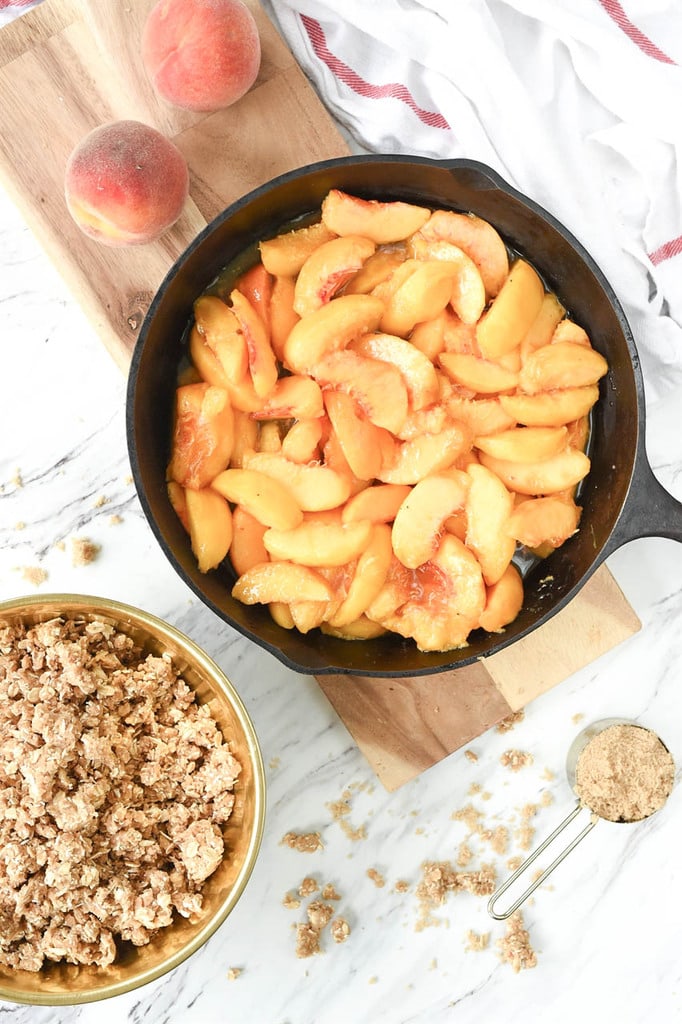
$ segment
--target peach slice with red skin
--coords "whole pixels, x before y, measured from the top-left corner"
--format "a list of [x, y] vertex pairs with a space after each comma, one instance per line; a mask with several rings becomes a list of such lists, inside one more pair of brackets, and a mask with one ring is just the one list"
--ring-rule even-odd
[[414, 569], [431, 559], [437, 550], [445, 520], [465, 503], [469, 486], [467, 474], [460, 471], [449, 473], [433, 474], [424, 478], [415, 485], [398, 510], [392, 529], [392, 548], [399, 561], [408, 568]]
[[406, 385], [411, 408], [416, 411], [432, 404], [438, 400], [439, 391], [436, 371], [428, 357], [408, 341], [388, 334], [369, 333], [348, 347], [360, 355], [393, 365], [399, 370]]
[[464, 323], [473, 325], [478, 321], [486, 305], [486, 292], [484, 283], [476, 264], [463, 250], [447, 241], [428, 241], [418, 235], [412, 239], [411, 248], [416, 259], [445, 261], [455, 267], [450, 303], [455, 312]]
[[360, 413], [354, 399], [349, 395], [339, 391], [326, 391], [324, 397], [324, 403], [328, 416], [352, 473], [360, 480], [373, 480], [381, 470], [382, 460], [381, 438], [377, 436], [381, 429]]
[[267, 328], [263, 321], [249, 301], [239, 290], [233, 288], [230, 297], [232, 311], [239, 323], [239, 328], [245, 339], [250, 373], [254, 391], [261, 398], [267, 397], [273, 389], [278, 379], [278, 372], [276, 359], [271, 347]]
[[420, 230], [422, 237], [428, 241], [447, 241], [463, 250], [475, 263], [483, 280], [487, 295], [491, 297], [498, 294], [509, 272], [509, 264], [506, 246], [495, 228], [488, 222], [474, 215], [457, 213], [450, 211], [439, 210], [434, 212]]
[[520, 345], [539, 313], [544, 299], [544, 285], [533, 267], [523, 259], [516, 259], [501, 289], [479, 321], [476, 328], [476, 338], [482, 354], [486, 358], [494, 360]]
[[346, 595], [334, 613], [329, 618], [330, 625], [337, 628], [346, 627], [360, 618], [383, 587], [392, 558], [391, 531], [386, 524], [376, 524], [373, 528], [368, 542], [358, 558], [352, 578], [348, 586]]
[[322, 244], [335, 236], [330, 230], [321, 222], [283, 233], [259, 243], [259, 249], [262, 263], [271, 275], [294, 278], [310, 255]]
[[175, 403], [175, 412], [168, 477], [186, 488], [202, 489], [209, 485], [215, 476], [229, 464], [234, 440], [234, 415], [227, 391], [203, 382], [180, 387], [176, 390]]
[[212, 482], [213, 489], [234, 504], [241, 505], [243, 509], [267, 527], [274, 527], [285, 530], [293, 528], [301, 524], [303, 520], [303, 511], [285, 485], [269, 476], [255, 470], [247, 469], [228, 469], [219, 474]]
[[375, 245], [370, 239], [357, 235], [350, 235], [325, 242], [310, 255], [301, 268], [295, 283], [294, 310], [301, 318], [329, 302], [345, 283], [358, 272], [365, 262], [375, 252]]
[[572, 487], [581, 481], [589, 472], [590, 460], [583, 452], [575, 449], [568, 449], [544, 460], [529, 463], [514, 462], [493, 458], [482, 451], [479, 455], [481, 463], [488, 468], [511, 490], [522, 494], [547, 496]]
[[392, 523], [402, 503], [411, 491], [410, 485], [384, 484], [377, 484], [360, 492], [347, 500], [342, 513], [342, 521], [347, 522], [362, 519], [367, 519], [374, 523]]
[[429, 218], [431, 214], [429, 209], [399, 201], [387, 202], [375, 200], [366, 200], [333, 188], [322, 201], [322, 219], [328, 229], [339, 235], [362, 235], [381, 245], [400, 241], [405, 239], [419, 229]]
[[213, 295], [203, 295], [194, 302], [194, 312], [196, 329], [215, 356], [228, 381], [234, 385], [242, 382], [248, 371], [249, 361], [246, 341], [238, 320], [233, 311], [219, 298]]
[[247, 299], [269, 330], [271, 315], [271, 306], [274, 278], [267, 271], [261, 262], [258, 262], [236, 280], [235, 286]]
[[240, 576], [256, 565], [268, 561], [268, 553], [263, 543], [263, 535], [268, 527], [247, 511], [244, 506], [237, 504], [233, 510], [232, 515], [232, 524], [233, 530], [232, 541], [229, 551], [230, 561], [237, 575]]
[[267, 604], [282, 602], [290, 605], [293, 601], [330, 601], [333, 596], [330, 586], [321, 574], [309, 567], [289, 562], [278, 561], [257, 564], [239, 577], [232, 590], [232, 596], [243, 603], [249, 605], [260, 603]]
[[438, 358], [439, 363], [453, 381], [477, 394], [495, 394], [513, 389], [518, 385], [518, 374], [506, 369], [498, 363], [469, 354], [454, 352], [442, 352]]
[[336, 508], [346, 501], [351, 491], [351, 482], [349, 478], [324, 465], [301, 465], [291, 461], [279, 453], [251, 453], [244, 456], [245, 467], [265, 474], [280, 482], [290, 491], [300, 508], [306, 511], [317, 511]]
[[466, 500], [466, 545], [478, 558], [486, 585], [491, 586], [499, 580], [511, 562], [515, 548], [514, 540], [504, 531], [513, 508], [514, 498], [497, 475], [483, 465], [472, 464], [467, 468], [470, 484]]
[[517, 505], [510, 516], [506, 527], [508, 534], [520, 543], [531, 549], [539, 548], [542, 544], [549, 544], [553, 549], [559, 546], [577, 531], [582, 509], [572, 501], [568, 501], [557, 495], [538, 498], [532, 498]]
[[504, 627], [516, 619], [523, 604], [524, 594], [522, 577], [514, 564], [510, 563], [506, 570], [496, 583], [487, 588], [485, 608], [481, 614], [479, 622], [480, 627], [489, 632], [501, 632]]
[[350, 295], [339, 297], [298, 321], [290, 332], [284, 345], [284, 362], [292, 372], [308, 373], [326, 356], [345, 347], [355, 338], [367, 332], [376, 330], [385, 307], [379, 298], [369, 295]]
[[261, 408], [252, 414], [254, 419], [312, 419], [320, 417], [324, 414], [324, 407], [322, 391], [316, 381], [306, 375], [290, 375], [278, 379], [273, 389], [263, 401]]
[[289, 561], [309, 566], [330, 568], [344, 566], [361, 555], [367, 546], [372, 535], [373, 524], [366, 520], [349, 523], [332, 523], [310, 520], [293, 529], [287, 530], [268, 529], [264, 535], [263, 542], [272, 559]]
[[395, 434], [399, 431], [406, 418], [408, 410], [408, 391], [402, 375], [398, 369], [390, 363], [362, 356], [349, 348], [326, 356], [313, 366], [312, 374], [324, 390], [328, 388], [343, 391], [353, 396], [369, 420], [375, 425]]
[[608, 363], [602, 355], [592, 348], [585, 345], [568, 341], [553, 342], [536, 350], [526, 360], [519, 375], [519, 389], [528, 394], [570, 387], [581, 387], [595, 384], [608, 370]]
[[231, 545], [233, 534], [231, 510], [226, 500], [210, 488], [195, 490], [189, 488], [184, 491], [192, 551], [196, 558], [200, 572], [205, 573], [219, 565], [226, 556]]
[[294, 309], [295, 281], [293, 277], [276, 276], [273, 283], [270, 304], [270, 340], [273, 351], [276, 357], [281, 363], [284, 359], [284, 349], [286, 341], [291, 331], [300, 318]]
[[509, 461], [522, 462], [533, 462], [555, 455], [568, 446], [569, 441], [568, 430], [563, 426], [557, 427], [517, 427], [498, 433], [475, 438], [474, 445], [489, 455]]
[[583, 387], [573, 387], [551, 392], [544, 392], [532, 395], [500, 395], [499, 403], [506, 414], [518, 423], [528, 426], [561, 426], [579, 419], [588, 413], [599, 397], [599, 390], [596, 384]]

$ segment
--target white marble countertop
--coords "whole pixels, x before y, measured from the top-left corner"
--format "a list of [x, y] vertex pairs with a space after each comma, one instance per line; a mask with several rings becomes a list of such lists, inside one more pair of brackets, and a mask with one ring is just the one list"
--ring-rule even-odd
[[[0, 1015], [14, 1024], [54, 1022], [213, 1024], [229, 1020], [254, 1024], [389, 1024], [506, 1021], [682, 1021], [682, 971], [679, 944], [682, 892], [678, 845], [682, 790], [678, 784], [662, 812], [633, 827], [602, 823], [523, 909], [538, 967], [517, 974], [499, 958], [496, 943], [506, 929], [487, 915], [485, 899], [465, 893], [450, 896], [435, 913], [441, 925], [418, 929], [419, 907], [415, 891], [424, 861], [455, 861], [468, 829], [452, 813], [472, 803], [488, 829], [506, 826], [511, 836], [508, 852], [498, 855], [482, 836], [471, 836], [472, 869], [493, 862], [502, 880], [508, 859], [518, 853], [523, 806], [540, 805], [531, 824], [542, 839], [574, 804], [564, 773], [565, 754], [575, 734], [589, 721], [613, 715], [631, 717], [659, 732], [682, 767], [681, 675], [682, 671], [682, 548], [671, 540], [649, 539], [632, 543], [611, 557], [608, 565], [642, 621], [642, 631], [532, 704], [510, 733], [492, 730], [470, 745], [479, 760], [456, 753], [395, 793], [387, 795], [313, 679], [297, 675], [223, 624], [197, 601], [167, 563], [143, 517], [130, 476], [124, 426], [125, 381], [7, 197], [0, 192], [0, 311], [3, 346], [3, 398], [0, 404], [0, 600], [37, 592], [74, 592], [104, 595], [150, 610], [186, 632], [214, 657], [239, 689], [256, 726], [267, 770], [268, 802], [265, 833], [257, 867], [237, 908], [204, 949], [160, 981], [112, 1001], [57, 1010], [0, 1004]], [[294, 927], [305, 909], [286, 909], [281, 901], [307, 874], [335, 885], [352, 932], [344, 946], [326, 941], [323, 955], [301, 961], [294, 956]], [[662, 484], [682, 498], [681, 391], [678, 387], [648, 409], [648, 451]], [[307, 856], [279, 845], [288, 830], [319, 830], [326, 848]], [[350, 824], [364, 827], [367, 838], [351, 841], [327, 806], [351, 790]], [[102, 545], [98, 559], [86, 566], [73, 566], [69, 543], [78, 536]], [[511, 747], [532, 753], [534, 763], [515, 774], [500, 764], [500, 756]], [[467, 950], [468, 932], [490, 933], [488, 949]], [[37, 587], [24, 572], [35, 566], [48, 575]], [[386, 882], [379, 888], [366, 872], [377, 870]], [[227, 980], [230, 967], [242, 968], [237, 980]], [[409, 883], [408, 892], [395, 891], [399, 879]]]

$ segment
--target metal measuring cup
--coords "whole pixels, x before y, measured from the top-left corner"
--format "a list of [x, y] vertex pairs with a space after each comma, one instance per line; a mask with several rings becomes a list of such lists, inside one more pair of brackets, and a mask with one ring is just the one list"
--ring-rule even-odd
[[[488, 913], [496, 920], [504, 920], [511, 916], [597, 824], [601, 816], [580, 799], [575, 807], [556, 828], [523, 862], [513, 873], [492, 895], [487, 905]], [[590, 821], [585, 827], [561, 852], [539, 876], [524, 891], [509, 908], [502, 912], [495, 911], [495, 905], [498, 900], [577, 816], [585, 808], [591, 811]], [[583, 729], [575, 738], [568, 751], [566, 762], [566, 773], [569, 784], [574, 791], [576, 786], [576, 770], [579, 758], [586, 747], [595, 736], [612, 726], [623, 725], [644, 729], [657, 737], [667, 751], [666, 746], [654, 732], [636, 721], [620, 718], [609, 718], [596, 721]], [[618, 823], [634, 823], [650, 818], [654, 811], [639, 818]], [[666, 802], [672, 790], [673, 782], [666, 798]]]

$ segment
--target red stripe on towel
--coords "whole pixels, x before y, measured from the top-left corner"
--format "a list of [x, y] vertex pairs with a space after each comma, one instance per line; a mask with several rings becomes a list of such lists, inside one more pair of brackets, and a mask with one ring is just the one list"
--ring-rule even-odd
[[4, 10], [10, 8], [15, 7], [19, 8], [27, 6], [34, 1], [32, 0], [0, 0], [0, 10]]
[[608, 15], [638, 48], [648, 56], [663, 63], [675, 65], [675, 61], [657, 47], [655, 43], [646, 36], [627, 16], [619, 0], [599, 0], [599, 2]]
[[364, 97], [373, 99], [394, 98], [404, 102], [417, 116], [422, 122], [432, 127], [449, 130], [450, 126], [441, 113], [424, 110], [417, 105], [408, 89], [403, 84], [393, 83], [379, 86], [371, 84], [362, 78], [351, 68], [329, 50], [323, 29], [319, 22], [312, 18], [301, 14], [300, 18], [316, 55], [329, 69], [334, 75], [355, 92]]
[[665, 243], [649, 254], [649, 258], [655, 267], [666, 260], [682, 253], [682, 236], [677, 237]]

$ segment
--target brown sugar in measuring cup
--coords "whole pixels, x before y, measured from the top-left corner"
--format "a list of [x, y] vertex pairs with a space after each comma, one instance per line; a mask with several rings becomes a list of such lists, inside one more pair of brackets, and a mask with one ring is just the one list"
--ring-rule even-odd
[[[495, 920], [504, 920], [514, 913], [601, 819], [621, 823], [636, 823], [649, 817], [664, 805], [674, 785], [675, 764], [669, 750], [655, 733], [633, 721], [617, 718], [609, 718], [592, 723], [580, 732], [569, 749], [566, 764], [567, 780], [579, 799], [575, 808], [546, 839], [494, 893], [488, 902], [488, 912]], [[509, 908], [502, 912], [495, 911], [495, 905], [498, 900], [584, 808], [591, 811], [590, 822], [533, 882]]]

